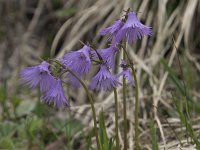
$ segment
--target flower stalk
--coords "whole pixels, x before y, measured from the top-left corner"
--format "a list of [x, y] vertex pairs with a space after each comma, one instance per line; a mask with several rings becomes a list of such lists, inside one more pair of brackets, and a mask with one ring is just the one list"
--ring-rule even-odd
[[122, 48], [125, 55], [126, 55], [130, 65], [132, 72], [133, 77], [135, 82], [135, 114], [134, 112], [135, 126], [134, 130], [135, 132], [135, 136], [134, 141], [135, 139], [135, 145], [137, 150], [140, 150], [139, 139], [139, 127], [138, 129], [139, 123], [138, 119], [139, 105], [139, 93], [138, 86], [138, 82], [135, 69], [134, 69], [131, 59], [130, 59], [125, 47], [122, 44]]
[[133, 67], [132, 65], [131, 69], [132, 67], [132, 73], [134, 78], [135, 84], [135, 111], [134, 115], [135, 121], [135, 145], [137, 150], [140, 150], [139, 141], [139, 128], [138, 130], [139, 123], [138, 119], [139, 105], [139, 98], [138, 87], [138, 83], [136, 75], [136, 72], [134, 68]]
[[85, 91], [88, 96], [90, 103], [92, 111], [93, 116], [94, 128], [95, 135], [97, 144], [98, 150], [102, 150], [101, 147], [99, 138], [98, 133], [97, 123], [96, 118], [96, 114], [95, 110], [93, 97], [91, 95], [88, 88], [87, 87], [83, 81], [72, 71], [64, 65], [59, 62], [60, 61], [50, 59], [48, 60], [54, 62], [58, 64], [62, 67], [67, 71], [73, 75], [81, 84], [83, 87]]
[[[128, 146], [127, 133], [127, 116], [126, 101], [126, 79], [127, 78], [123, 77], [123, 85], [122, 83], [123, 89], [123, 108], [124, 122], [124, 150], [127, 150]], [[123, 60], [127, 59], [126, 58], [126, 54], [123, 50]], [[128, 43], [124, 42], [124, 46], [125, 50], [127, 48], [127, 44]]]
[[118, 124], [118, 104], [117, 91], [115, 87], [114, 91], [115, 103], [115, 125], [116, 139], [116, 150], [120, 150], [119, 140], [119, 136], [118, 127], [119, 129]]

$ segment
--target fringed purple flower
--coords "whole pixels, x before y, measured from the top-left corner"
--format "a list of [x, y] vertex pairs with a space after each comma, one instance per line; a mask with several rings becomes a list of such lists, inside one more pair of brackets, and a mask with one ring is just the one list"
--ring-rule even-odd
[[100, 35], [104, 35], [109, 34], [110, 36], [108, 40], [112, 40], [115, 36], [116, 34], [120, 29], [123, 25], [124, 23], [123, 24], [122, 20], [118, 20], [114, 22], [111, 26], [104, 29], [100, 31]]
[[[67, 73], [65, 77], [66, 77], [69, 84], [74, 86], [75, 87], [79, 87], [80, 85], [80, 83], [78, 79], [69, 73]], [[76, 77], [77, 75], [80, 79], [81, 77], [81, 75], [77, 73], [76, 72]]]
[[25, 83], [26, 83], [32, 88], [36, 88], [37, 85], [40, 84], [40, 88], [43, 92], [49, 89], [52, 85], [54, 81], [54, 77], [50, 74], [50, 72], [48, 68], [49, 68], [49, 63], [48, 63], [45, 61], [44, 60], [41, 64], [33, 67], [28, 67], [25, 69], [21, 71], [21, 77], [23, 81], [24, 79]]
[[[63, 64], [68, 68], [72, 70], [76, 75], [80, 77], [84, 74], [88, 73], [91, 67], [90, 53], [90, 49], [92, 49], [88, 46], [86, 44], [83, 48], [77, 51], [70, 52], [64, 55], [63, 59], [61, 60], [62, 64]], [[68, 73], [66, 77], [67, 77], [69, 82], [76, 87], [80, 85], [79, 81], [75, 78], [69, 73]]]
[[64, 55], [63, 60], [62, 58], [62, 63], [67, 67], [73, 71], [73, 72], [81, 74], [81, 75], [85, 73], [88, 73], [90, 69], [91, 65], [90, 56], [89, 58], [90, 50], [91, 48], [89, 46], [85, 45], [83, 48], [77, 51], [70, 52]]
[[40, 90], [41, 92], [45, 92], [49, 90], [53, 85], [54, 87], [55, 79], [50, 73], [42, 73], [41, 75], [40, 86]]
[[124, 70], [115, 76], [118, 78], [121, 76], [122, 76], [127, 79], [129, 83], [133, 86], [135, 86], [135, 83], [132, 77], [132, 76], [131, 72], [129, 68], [128, 68], [124, 69]]
[[132, 75], [129, 67], [128, 66], [126, 61], [122, 60], [121, 65], [120, 63], [120, 67], [124, 70], [116, 75], [117, 79], [118, 78], [121, 76], [122, 76], [127, 79], [129, 83], [133, 86], [135, 86], [135, 83], [132, 77]]
[[141, 39], [144, 36], [149, 36], [147, 35], [151, 36], [152, 34], [152, 32], [151, 27], [146, 26], [141, 23], [138, 19], [135, 12], [130, 12], [129, 11], [127, 20], [123, 26], [118, 32], [116, 35], [116, 42], [120, 43], [123, 39], [127, 39], [128, 43], [130, 44], [134, 43], [137, 39]]
[[55, 107], [60, 108], [64, 107], [68, 107], [70, 106], [68, 101], [64, 94], [63, 88], [62, 86], [62, 82], [59, 78], [58, 80], [55, 80], [54, 85], [55, 86], [52, 86], [49, 90], [45, 92], [42, 98], [42, 101], [48, 103], [50, 106], [52, 103]]
[[111, 74], [107, 67], [108, 66], [102, 65], [101, 64], [99, 72], [93, 77], [91, 82], [90, 87], [91, 89], [99, 91], [100, 90], [108, 91], [112, 90], [112, 89], [117, 87], [118, 85], [122, 85], [121, 84], [118, 80], [118, 78]]
[[[115, 53], [118, 52], [118, 48], [117, 48], [113, 46], [110, 47], [105, 49], [101, 49], [97, 50], [98, 54], [102, 57], [103, 61], [110, 67], [111, 67], [112, 71], [114, 71], [115, 65]], [[95, 51], [94, 53], [93, 51], [94, 55], [93, 59], [97, 59], [98, 57]]]

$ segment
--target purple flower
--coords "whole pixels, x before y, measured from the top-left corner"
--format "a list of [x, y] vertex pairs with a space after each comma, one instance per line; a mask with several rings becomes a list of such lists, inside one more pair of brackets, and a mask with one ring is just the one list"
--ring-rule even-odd
[[132, 75], [129, 68], [124, 69], [122, 72], [121, 72], [116, 75], [117, 79], [118, 78], [121, 76], [122, 76], [127, 79], [132, 86], [135, 86], [135, 83], [132, 77]]
[[128, 14], [128, 18], [124, 25], [123, 26], [118, 32], [116, 35], [116, 42], [120, 43], [123, 39], [127, 39], [128, 43], [130, 44], [134, 43], [137, 39], [141, 39], [144, 36], [149, 36], [147, 35], [151, 36], [152, 34], [152, 32], [151, 27], [146, 26], [141, 23], [138, 19], [135, 12], [129, 12]]
[[[91, 67], [90, 52], [91, 48], [89, 46], [85, 45], [82, 49], [65, 54], [61, 62], [63, 64], [72, 71], [78, 76], [80, 77], [84, 74], [88, 73]], [[76, 78], [74, 78], [69, 72], [66, 77], [67, 77], [69, 82], [73, 85], [75, 86], [79, 86], [80, 85], [79, 80], [78, 82]]]
[[108, 40], [111, 40], [113, 36], [114, 38], [116, 34], [120, 29], [123, 25], [124, 23], [123, 24], [122, 20], [118, 20], [114, 22], [111, 26], [104, 29], [100, 31], [100, 35], [103, 35], [110, 34], [110, 36]]
[[[75, 87], [79, 87], [80, 85], [80, 83], [78, 79], [71, 74], [69, 73], [67, 73], [65, 77], [66, 77], [69, 84], [74, 86]], [[81, 77], [81, 75], [77, 73], [76, 72], [76, 77], [77, 75], [80, 79]]]
[[61, 62], [67, 67], [73, 71], [73, 72], [81, 74], [81, 75], [85, 73], [88, 73], [90, 69], [91, 65], [90, 56], [89, 58], [90, 50], [91, 48], [89, 46], [85, 45], [83, 48], [77, 51], [75, 51], [65, 54]]
[[50, 104], [54, 104], [55, 107], [59, 108], [64, 107], [68, 107], [70, 106], [68, 101], [64, 94], [63, 88], [62, 86], [62, 82], [59, 78], [58, 80], [55, 80], [54, 85], [55, 86], [52, 86], [49, 90], [45, 92], [42, 98], [42, 101], [48, 103], [50, 106]]
[[121, 84], [115, 76], [111, 74], [107, 67], [108, 66], [102, 65], [101, 64], [99, 72], [93, 77], [90, 85], [90, 88], [94, 90], [95, 88], [97, 91], [102, 90], [106, 91], [111, 90], [114, 88], [115, 88], [119, 85], [121, 85]]
[[36, 88], [37, 85], [40, 84], [40, 88], [43, 92], [47, 90], [52, 86], [54, 81], [54, 77], [50, 74], [50, 72], [48, 68], [49, 68], [49, 63], [48, 63], [45, 61], [44, 60], [41, 64], [33, 67], [27, 67], [26, 69], [22, 70], [20, 74], [22, 79], [23, 80], [32, 88]]
[[[118, 52], [118, 48], [117, 48], [113, 46], [110, 47], [105, 49], [101, 49], [97, 50], [98, 53], [102, 58], [105, 63], [107, 63], [108, 66], [111, 67], [112, 71], [114, 71], [115, 65], [115, 53]], [[93, 59], [97, 59], [98, 57], [96, 53], [97, 52], [94, 52], [95, 54], [93, 58]]]
[[40, 90], [41, 92], [45, 92], [49, 90], [51, 87], [52, 86], [54, 86], [55, 80], [53, 76], [49, 73], [42, 73], [41, 75], [40, 86]]
[[120, 63], [120, 67], [124, 70], [116, 75], [117, 79], [118, 78], [121, 76], [122, 76], [127, 79], [132, 86], [135, 86], [135, 83], [132, 77], [132, 75], [130, 69], [129, 70], [128, 65], [126, 61], [122, 60], [121, 65]]

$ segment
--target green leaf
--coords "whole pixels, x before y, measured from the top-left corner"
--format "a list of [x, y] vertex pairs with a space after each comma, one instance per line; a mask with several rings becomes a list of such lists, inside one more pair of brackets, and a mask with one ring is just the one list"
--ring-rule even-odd
[[27, 100], [26, 101], [22, 101], [19, 105], [16, 110], [16, 113], [18, 117], [25, 115], [28, 115], [29, 114], [34, 110], [36, 103], [35, 101]]
[[36, 136], [39, 131], [41, 131], [43, 126], [42, 127], [43, 123], [42, 119], [40, 119], [35, 116], [32, 118], [27, 118], [25, 122], [25, 126], [27, 134], [32, 138]]
[[200, 106], [197, 102], [196, 103], [188, 92], [187, 93], [185, 88], [184, 90], [184, 87], [181, 82], [177, 77], [177, 76], [170, 66], [168, 66], [168, 65], [163, 58], [162, 60], [161, 58], [161, 63], [162, 63], [165, 69], [169, 74], [169, 77], [174, 84], [177, 88], [181, 95], [185, 97], [187, 101], [187, 105], [189, 106], [186, 106], [191, 108], [192, 109], [196, 109], [194, 110], [200, 114]]
[[4, 137], [11, 137], [14, 133], [16, 130], [16, 125], [14, 123], [10, 122], [3, 122], [5, 123], [0, 123], [0, 139]]
[[152, 146], [152, 150], [159, 150], [158, 145], [157, 135], [156, 132], [156, 128], [155, 128], [153, 119], [151, 119], [150, 125], [151, 129], [150, 130], [151, 136]]
[[92, 148], [92, 137], [94, 133], [92, 131], [90, 132], [89, 133], [86, 139], [87, 146], [86, 144], [86, 150], [91, 150]]
[[0, 149], [13, 149], [14, 147], [14, 145], [11, 139], [12, 138], [6, 137], [1, 139], [0, 140]]
[[182, 123], [186, 128], [187, 134], [188, 132], [190, 136], [193, 140], [197, 146], [198, 147], [200, 147], [200, 142], [192, 126], [192, 124], [191, 120], [186, 117], [186, 115], [184, 115], [182, 108], [182, 101], [177, 100], [172, 94], [173, 98], [173, 101], [176, 107], [177, 112], [179, 113], [179, 117], [180, 117]]
[[80, 121], [72, 118], [73, 119], [69, 119], [65, 120], [65, 133], [67, 137], [72, 138], [74, 135], [76, 133], [82, 129], [83, 127], [83, 126]]
[[13, 105], [15, 108], [18, 107], [21, 101], [20, 97], [16, 96], [18, 95], [13, 95], [15, 96], [12, 96], [11, 100], [12, 100]]
[[103, 112], [104, 111], [100, 112], [99, 117], [99, 132], [100, 136], [101, 146], [103, 149], [104, 150], [104, 149], [107, 150], [109, 146], [109, 139], [108, 138], [106, 129], [104, 116]]
[[113, 138], [110, 138], [108, 146], [108, 150], [113, 150], [114, 141]]
[[79, 131], [83, 128], [83, 126], [79, 120], [72, 118], [71, 119], [69, 118], [64, 120], [57, 118], [55, 118], [51, 120], [51, 123], [53, 126], [54, 127], [62, 132], [64, 132], [68, 138], [72, 138], [75, 133]]
[[40, 103], [42, 102], [38, 101], [35, 106], [34, 111], [33, 109], [33, 113], [37, 115], [37, 116], [42, 118], [43, 117], [47, 117], [48, 115], [48, 111], [49, 113], [48, 109], [49, 109], [48, 105], [44, 104], [46, 103]]

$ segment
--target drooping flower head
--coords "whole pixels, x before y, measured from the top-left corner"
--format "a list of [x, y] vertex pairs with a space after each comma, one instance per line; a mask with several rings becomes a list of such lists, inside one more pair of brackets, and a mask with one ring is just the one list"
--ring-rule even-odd
[[45, 92], [49, 90], [51, 87], [52, 86], [54, 86], [55, 80], [55, 78], [49, 73], [42, 73], [41, 75], [40, 86], [40, 90], [41, 92]]
[[[111, 46], [105, 49], [101, 49], [97, 50], [97, 53], [100, 55], [104, 62], [105, 63], [110, 67], [111, 67], [112, 71], [114, 71], [115, 65], [115, 54], [119, 51], [117, 47], [113, 46]], [[96, 55], [95, 56], [96, 52], [93, 53], [95, 53], [94, 56], [93, 58], [96, 59], [99, 57]]]
[[81, 49], [77, 51], [73, 51], [68, 53], [64, 55], [63, 59], [61, 61], [64, 65], [73, 71], [73, 72], [81, 74], [81, 75], [85, 73], [88, 73], [90, 69], [91, 65], [90, 56], [89, 57], [90, 51], [90, 47], [86, 45], [83, 45], [85, 46]]
[[111, 72], [109, 71], [107, 66], [102, 64], [100, 67], [100, 69], [98, 73], [92, 78], [90, 86], [91, 89], [99, 91], [100, 90], [108, 91], [112, 90], [112, 89], [117, 87], [117, 86], [122, 84], [119, 82], [117, 77], [111, 74]]
[[20, 75], [23, 81], [27, 84], [32, 88], [36, 88], [36, 86], [40, 84], [40, 90], [43, 92], [49, 89], [52, 85], [54, 81], [54, 77], [50, 74], [49, 67], [49, 63], [48, 63], [45, 61], [44, 60], [41, 64], [33, 67], [28, 67], [25, 69], [21, 71]]
[[126, 61], [122, 60], [122, 64], [121, 62], [120, 67], [122, 68], [122, 72], [118, 73], [116, 76], [118, 78], [121, 76], [127, 79], [129, 83], [133, 86], [135, 86], [135, 82], [134, 81], [129, 67]]
[[137, 39], [141, 39], [144, 36], [149, 36], [147, 35], [151, 36], [152, 34], [152, 32], [151, 27], [146, 26], [144, 25], [139, 21], [135, 12], [129, 12], [128, 15], [128, 17], [125, 23], [121, 28], [116, 35], [116, 42], [118, 42], [118, 43], [125, 39], [127, 40], [129, 44], [133, 44]]
[[122, 20], [118, 20], [114, 22], [111, 26], [104, 29], [100, 31], [100, 35], [104, 35], [109, 34], [110, 36], [108, 40], [113, 40], [111, 39], [115, 38], [116, 34], [120, 29], [123, 25], [124, 24]]
[[[71, 85], [76, 88], [80, 87], [80, 84], [79, 80], [70, 73], [67, 73], [65, 77], [67, 78], [67, 82]], [[76, 72], [76, 76], [80, 78], [81, 78], [81, 75], [77, 73]]]
[[[62, 58], [61, 63], [65, 65], [65, 66], [73, 71], [76, 75], [80, 77], [84, 74], [88, 73], [91, 67], [90, 52], [91, 48], [89, 46], [85, 45], [83, 45], [85, 46], [81, 49], [77, 51], [70, 52], [64, 55], [63, 60]], [[68, 73], [66, 77], [67, 77], [69, 82], [76, 87], [80, 85], [79, 81], [75, 78], [69, 73]]]
[[45, 92], [42, 98], [42, 101], [49, 104], [49, 105], [53, 104], [55, 107], [60, 108], [65, 107], [69, 107], [70, 105], [66, 97], [65, 97], [62, 85], [62, 81], [59, 79], [57, 80], [55, 80], [54, 85], [55, 86], [52, 86], [49, 90]]

